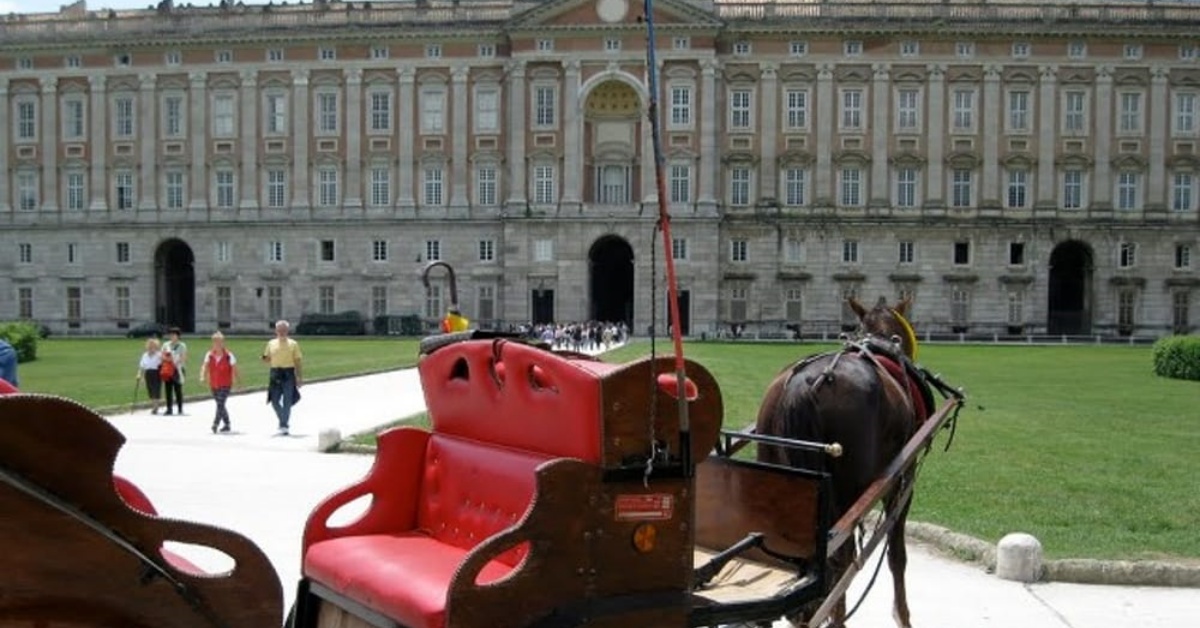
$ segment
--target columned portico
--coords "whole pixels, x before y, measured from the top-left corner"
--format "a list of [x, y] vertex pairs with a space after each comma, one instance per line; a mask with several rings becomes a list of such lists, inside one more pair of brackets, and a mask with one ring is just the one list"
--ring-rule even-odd
[[[57, 132], [45, 129], [42, 134], [42, 150], [41, 203], [43, 211], [54, 212], [58, 211], [58, 167]], [[56, 125], [58, 118], [57, 112], [58, 92], [58, 79], [54, 77], [46, 77], [41, 80], [42, 96], [42, 118], [49, 125]]]

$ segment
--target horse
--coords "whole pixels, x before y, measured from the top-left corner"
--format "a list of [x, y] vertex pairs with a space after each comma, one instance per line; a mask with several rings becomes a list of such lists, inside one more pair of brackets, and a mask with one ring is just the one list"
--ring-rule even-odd
[[[841, 443], [843, 454], [828, 461], [832, 487], [833, 522], [840, 518], [899, 453], [925, 418], [920, 410], [930, 404], [912, 397], [907, 382], [897, 381], [875, 357], [868, 357], [865, 342], [848, 342], [844, 350], [811, 357], [783, 369], [768, 386], [757, 417], [756, 430], [759, 434], [809, 441]], [[904, 316], [911, 304], [908, 298], [890, 307], [883, 297], [870, 311], [853, 298], [846, 300], [860, 321], [859, 337], [869, 336], [867, 342], [897, 349], [895, 357], [901, 363], [916, 356], [916, 336]], [[894, 583], [894, 617], [900, 628], [911, 628], [904, 577], [907, 561], [904, 528], [912, 496], [899, 505], [897, 490], [883, 499], [888, 512], [898, 507], [898, 520], [888, 536], [887, 556]], [[776, 446], [759, 445], [758, 461], [812, 469], [822, 468], [824, 454]], [[845, 542], [829, 561], [835, 583], [855, 558], [854, 542]], [[844, 592], [834, 606], [831, 617], [833, 627], [844, 627], [847, 616]]]

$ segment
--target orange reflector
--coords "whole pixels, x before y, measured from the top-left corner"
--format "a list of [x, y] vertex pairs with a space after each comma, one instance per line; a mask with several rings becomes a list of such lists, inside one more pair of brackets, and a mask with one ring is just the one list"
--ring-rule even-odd
[[641, 553], [648, 553], [655, 549], [656, 544], [657, 530], [653, 524], [644, 523], [636, 527], [633, 534], [633, 544], [636, 550]]
[[[657, 385], [662, 392], [674, 398], [678, 399], [678, 379], [674, 373], [664, 373], [657, 376]], [[698, 398], [698, 388], [693, 380], [689, 379], [685, 379], [685, 392], [687, 401], [692, 401]]]

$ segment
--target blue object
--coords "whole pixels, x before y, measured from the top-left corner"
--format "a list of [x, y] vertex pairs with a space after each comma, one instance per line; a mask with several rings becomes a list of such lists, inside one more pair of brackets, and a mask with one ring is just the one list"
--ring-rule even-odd
[[15, 387], [19, 387], [19, 383], [17, 373], [17, 352], [7, 341], [0, 339], [0, 379], [4, 379]]

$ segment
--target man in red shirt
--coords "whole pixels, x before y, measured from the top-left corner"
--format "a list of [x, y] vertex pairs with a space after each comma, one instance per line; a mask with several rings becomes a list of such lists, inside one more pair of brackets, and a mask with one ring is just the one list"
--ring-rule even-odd
[[212, 335], [212, 349], [206, 353], [201, 370], [200, 378], [202, 382], [208, 382], [216, 404], [216, 414], [211, 427], [213, 433], [217, 433], [220, 427], [220, 432], [227, 433], [231, 431], [230, 417], [225, 405], [234, 383], [241, 384], [235, 356], [226, 349], [224, 337], [222, 333], [218, 331]]

